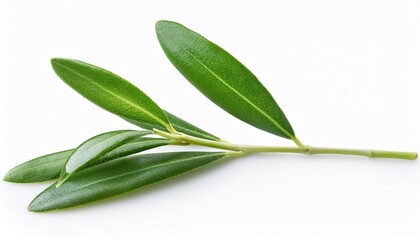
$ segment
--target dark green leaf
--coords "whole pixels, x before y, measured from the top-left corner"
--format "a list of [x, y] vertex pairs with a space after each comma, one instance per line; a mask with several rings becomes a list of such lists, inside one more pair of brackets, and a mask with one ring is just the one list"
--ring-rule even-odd
[[159, 21], [156, 25], [156, 31], [158, 39], [165, 53], [174, 66], [199, 90], [207, 97], [223, 109], [239, 119], [258, 128], [282, 137], [293, 139], [295, 135], [293, 130], [285, 115], [271, 95], [268, 91], [252, 73], [242, 64], [231, 55], [223, 49], [195, 32], [175, 22], [163, 21]]
[[[176, 116], [166, 111], [164, 111], [166, 114], [172, 126], [179, 132], [180, 132], [193, 136], [197, 137], [212, 140], [217, 141], [221, 140], [219, 138], [195, 126]], [[124, 119], [127, 121], [144, 129], [147, 129], [151, 130], [156, 129], [163, 130], [164, 132], [165, 129], [159, 125], [155, 124], [151, 124], [128, 119]]]
[[106, 110], [125, 118], [131, 119], [142, 122], [159, 125], [164, 127], [170, 131], [173, 131], [173, 129], [161, 108], [139, 89], [126, 80], [106, 70], [93, 65], [76, 60], [57, 58], [51, 60], [52, 67], [58, 76], [71, 87], [83, 96], [92, 102]]
[[140, 138], [145, 135], [150, 134], [150, 131], [119, 130], [121, 131], [116, 131], [104, 133], [91, 138], [86, 141], [74, 150], [72, 154], [65, 163], [62, 169], [61, 174], [58, 181], [57, 187], [61, 185], [65, 181], [75, 172], [85, 166], [93, 164], [101, 157], [107, 154], [133, 139]]
[[40, 212], [77, 206], [91, 202], [112, 197], [135, 190], [142, 187], [185, 173], [213, 162], [221, 158], [226, 155], [225, 153], [209, 152], [173, 152], [171, 153], [163, 153], [131, 156], [117, 161], [113, 161], [75, 173], [73, 177], [67, 181], [60, 187], [56, 189], [55, 183], [38, 195], [31, 203], [28, 208], [31, 211]]
[[[52, 180], [58, 178], [63, 166], [74, 150], [73, 148], [69, 150], [55, 153], [39, 157], [21, 164], [11, 170], [5, 175], [4, 180], [9, 182], [24, 183], [31, 183]], [[108, 161], [127, 156], [158, 147], [170, 144], [171, 140], [156, 138], [143, 138], [135, 139], [121, 146], [98, 159], [94, 164], [85, 166], [87, 168]]]

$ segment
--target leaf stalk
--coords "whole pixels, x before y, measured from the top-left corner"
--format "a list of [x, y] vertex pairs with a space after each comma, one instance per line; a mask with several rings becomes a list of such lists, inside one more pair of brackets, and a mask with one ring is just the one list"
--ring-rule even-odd
[[186, 143], [203, 146], [245, 153], [249, 153], [264, 152], [268, 153], [272, 152], [285, 153], [293, 153], [310, 155], [317, 154], [326, 154], [349, 155], [365, 156], [371, 158], [387, 158], [411, 160], [417, 159], [418, 155], [416, 152], [387, 151], [381, 150], [359, 149], [335, 148], [315, 147], [301, 144], [301, 146], [297, 147], [275, 146], [265, 146], [245, 145], [235, 144], [228, 142], [214, 141], [191, 136], [182, 133], [174, 134], [169, 133], [156, 129], [152, 130], [158, 135], [170, 139]]
[[304, 150], [307, 150], [309, 146], [304, 145], [297, 137], [293, 137], [292, 140], [298, 147]]

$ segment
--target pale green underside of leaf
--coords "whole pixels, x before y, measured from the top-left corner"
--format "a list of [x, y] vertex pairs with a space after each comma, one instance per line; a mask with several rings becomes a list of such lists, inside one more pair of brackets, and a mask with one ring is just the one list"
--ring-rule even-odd
[[[63, 166], [74, 150], [73, 148], [69, 150], [63, 151], [39, 157], [21, 164], [10, 170], [4, 177], [4, 181], [19, 183], [33, 183], [56, 179], [59, 177]], [[91, 167], [102, 163], [145, 151], [154, 148], [170, 144], [171, 140], [155, 138], [143, 138], [135, 139], [121, 146], [101, 157], [93, 163], [82, 168], [82, 169]]]
[[9, 182], [23, 183], [27, 183], [40, 182], [58, 178], [60, 174], [61, 169], [65, 162], [72, 153], [74, 149], [63, 151], [39, 157], [28, 161], [17, 166], [12, 169], [4, 176], [3, 180]]
[[58, 187], [66, 180], [75, 172], [85, 166], [95, 163], [99, 158], [123, 145], [124, 144], [134, 139], [139, 138], [151, 133], [150, 131], [119, 130], [121, 131], [114, 131], [101, 134], [93, 137], [89, 139], [80, 145], [74, 150], [72, 154], [65, 163], [58, 181]]
[[225, 153], [209, 152], [174, 152], [170, 153], [162, 153], [132, 156], [103, 164], [75, 173], [73, 177], [67, 181], [60, 187], [56, 188], [54, 184], [45, 190], [34, 199], [29, 206], [28, 210], [36, 212], [47, 211], [72, 207], [104, 199], [112, 197], [135, 190], [142, 187], [185, 173], [213, 162], [225, 156]]
[[213, 102], [223, 109], [239, 119], [258, 128], [282, 137], [290, 139], [294, 137], [294, 132], [285, 115], [269, 92], [247, 68], [227, 52], [215, 44], [206, 39], [197, 33], [177, 23], [166, 21], [159, 21], [156, 25], [156, 31], [158, 39], [165, 53], [174, 66], [200, 91]]
[[[164, 111], [168, 118], [172, 126], [179, 132], [180, 132], [193, 136], [210, 140], [218, 141], [221, 140], [217, 137], [195, 126], [176, 116], [166, 111]], [[155, 124], [151, 124], [128, 119], [124, 119], [127, 121], [131, 123], [144, 129], [153, 130], [153, 129], [157, 129], [165, 131], [165, 130], [166, 129], [159, 125]]]
[[171, 126], [165, 114], [160, 107], [138, 88], [126, 80], [116, 75], [111, 72], [96, 66], [77, 60], [57, 58], [51, 60], [52, 67], [58, 76], [71, 87], [83, 96], [92, 102], [106, 110], [125, 118], [132, 119], [137, 121], [160, 125], [171, 131]]

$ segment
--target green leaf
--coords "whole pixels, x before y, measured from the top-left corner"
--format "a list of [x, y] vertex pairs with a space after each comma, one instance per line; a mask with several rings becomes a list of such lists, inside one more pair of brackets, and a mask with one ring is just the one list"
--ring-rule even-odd
[[223, 109], [239, 119], [253, 126], [271, 133], [289, 139], [293, 139], [295, 135], [293, 130], [288, 120], [272, 96], [268, 91], [252, 73], [242, 64], [226, 51], [197, 33], [177, 23], [168, 21], [159, 21], [156, 25], [156, 31], [158, 39], [165, 53], [174, 66], [183, 74], [185, 78], [208, 98]]
[[116, 75], [111, 72], [96, 66], [76, 60], [57, 58], [51, 60], [52, 67], [58, 76], [71, 87], [83, 96], [92, 102], [106, 110], [122, 117], [138, 121], [163, 126], [171, 132], [174, 131], [165, 114], [161, 108], [139, 89], [126, 80]]
[[[71, 155], [74, 149], [64, 151], [50, 154], [33, 159], [19, 165], [9, 171], [4, 177], [4, 181], [19, 183], [31, 183], [57, 179], [60, 175], [62, 168], [66, 161]], [[96, 161], [93, 164], [85, 166], [84, 168], [88, 168], [102, 163], [148, 150], [154, 148], [170, 144], [171, 140], [156, 138], [147, 138], [143, 137], [138, 139], [135, 139], [121, 146], [101, 157]]]
[[100, 158], [93, 164], [86, 166], [89, 167], [112, 160], [138, 153], [154, 148], [171, 144], [172, 140], [160, 138], [148, 138], [142, 137], [134, 140], [124, 144], [121, 146], [109, 152]]
[[66, 208], [80, 205], [112, 197], [135, 190], [142, 187], [185, 173], [213, 162], [225, 156], [227, 153], [215, 152], [172, 152], [170, 153], [162, 153], [131, 156], [117, 161], [113, 161], [75, 173], [73, 177], [67, 181], [60, 187], [56, 188], [54, 184], [49, 187], [37, 196], [28, 206], [28, 210], [35, 212], [40, 212]]
[[[172, 126], [179, 132], [180, 132], [193, 136], [206, 139], [216, 141], [221, 140], [217, 137], [195, 126], [176, 116], [166, 111], [164, 111], [168, 118]], [[124, 119], [127, 121], [144, 129], [148, 129], [151, 130], [156, 129], [163, 130], [164, 132], [165, 129], [159, 125], [155, 124], [150, 124], [142, 122], [134, 121], [136, 120]]]
[[85, 166], [93, 164], [101, 157], [107, 154], [133, 139], [140, 138], [145, 135], [150, 134], [150, 131], [119, 130], [121, 131], [116, 131], [104, 133], [96, 136], [89, 139], [83, 143], [73, 151], [72, 155], [66, 161], [62, 168], [61, 174], [58, 181], [57, 188], [65, 181], [75, 172]]
[[8, 182], [23, 183], [27, 183], [40, 182], [58, 178], [62, 167], [65, 162], [72, 153], [74, 149], [63, 151], [39, 157], [28, 161], [17, 166], [12, 169], [4, 176], [3, 180]]

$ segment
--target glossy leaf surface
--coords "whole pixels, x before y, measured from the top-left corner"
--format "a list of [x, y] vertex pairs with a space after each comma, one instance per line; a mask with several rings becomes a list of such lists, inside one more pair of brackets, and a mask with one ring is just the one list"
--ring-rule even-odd
[[63, 166], [59, 180], [57, 186], [59, 186], [75, 172], [85, 166], [94, 164], [101, 157], [107, 154], [121, 146], [126, 143], [136, 138], [141, 138], [141, 137], [150, 133], [149, 131], [120, 130], [122, 131], [116, 131], [104, 133], [91, 138], [86, 141], [76, 148], [68, 159]]
[[[197, 137], [216, 141], [220, 140], [219, 138], [195, 126], [176, 116], [166, 111], [165, 112], [172, 126], [179, 132], [180, 132], [193, 136]], [[165, 129], [159, 125], [140, 122], [128, 119], [124, 119], [127, 121], [144, 129], [146, 129], [153, 130], [154, 128], [165, 131]]]
[[165, 114], [162, 109], [138, 88], [126, 80], [116, 75], [111, 72], [96, 66], [77, 60], [57, 58], [53, 58], [51, 61], [52, 66], [57, 75], [71, 87], [83, 96], [92, 102], [106, 110], [125, 118], [147, 123], [160, 125], [171, 131], [172, 128]]
[[[71, 155], [74, 149], [70, 149], [70, 150], [54, 153], [36, 158], [23, 163], [10, 170], [5, 176], [3, 180], [10, 182], [21, 183], [31, 183], [57, 179], [60, 175], [62, 168], [66, 161]], [[144, 138], [135, 139], [121, 146], [101, 157], [91, 165], [87, 165], [86, 168], [119, 158], [142, 152], [154, 148], [170, 144], [171, 140], [156, 138]]]
[[103, 164], [75, 173], [73, 177], [67, 181], [60, 187], [56, 189], [55, 183], [38, 195], [31, 203], [28, 208], [30, 211], [39, 212], [72, 207], [112, 197], [135, 190], [142, 187], [185, 173], [213, 162], [225, 156], [225, 153], [205, 152], [174, 152], [170, 153], [162, 153], [132, 156]]
[[[92, 164], [94, 165], [105, 162], [115, 159], [127, 156], [145, 151], [151, 149], [158, 147], [163, 146], [170, 144], [172, 140], [160, 138], [149, 138], [141, 137], [124, 144], [113, 150], [101, 157], [96, 161]], [[91, 166], [93, 165], [88, 165], [87, 167]]]
[[158, 39], [165, 53], [174, 66], [200, 91], [213, 102], [226, 111], [241, 120], [258, 128], [279, 136], [291, 139], [294, 137], [294, 132], [286, 117], [272, 96], [268, 91], [252, 73], [242, 64], [226, 51], [197, 33], [177, 23], [168, 21], [159, 21], [156, 25], [156, 31]]

